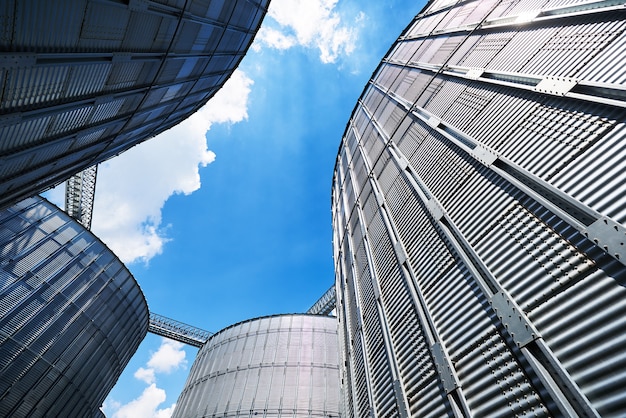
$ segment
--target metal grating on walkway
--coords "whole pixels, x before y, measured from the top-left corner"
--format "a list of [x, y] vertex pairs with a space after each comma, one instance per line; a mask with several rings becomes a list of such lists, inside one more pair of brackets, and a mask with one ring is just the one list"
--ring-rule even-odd
[[199, 348], [203, 346], [204, 344], [212, 334], [211, 332], [159, 315], [152, 312], [150, 314], [148, 332], [190, 345]]

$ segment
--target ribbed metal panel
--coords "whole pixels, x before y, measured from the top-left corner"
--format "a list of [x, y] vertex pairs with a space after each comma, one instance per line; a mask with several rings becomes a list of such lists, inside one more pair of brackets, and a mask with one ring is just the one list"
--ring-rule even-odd
[[318, 417], [339, 416], [339, 390], [337, 328], [336, 318], [316, 315], [281, 315], [247, 321], [232, 326], [213, 335], [201, 349], [192, 367], [185, 387], [176, 405], [173, 417], [200, 417], [210, 415], [229, 417], [247, 416], [298, 417]]
[[600, 213], [605, 214], [620, 223], [626, 224], [626, 196], [621, 189], [626, 182], [623, 164], [626, 159], [626, 145], [625, 141], [626, 131], [625, 124], [621, 123], [613, 127], [612, 132], [590, 146], [587, 152], [572, 162], [564, 169], [555, 175], [551, 180], [554, 185]]
[[[243, 0], [220, 2], [189, 1], [168, 6], [147, 0], [127, 4], [116, 2], [54, 0], [46, 2], [29, 1], [2, 4], [0, 14], [10, 31], [5, 31], [0, 46], [0, 158], [6, 160], [23, 151], [38, 156], [39, 167], [23, 157], [20, 164], [6, 166], [0, 181], [0, 206], [6, 206], [64, 180], [70, 175], [122, 152], [178, 123], [202, 106], [223, 84], [236, 67], [250, 44], [267, 9], [268, 1], [250, 2]], [[89, 141], [76, 140], [117, 121], [121, 125]], [[68, 154], [81, 154], [91, 146], [90, 159], [68, 158]], [[55, 147], [53, 153], [48, 145], [53, 142], [75, 144], [71, 147]], [[100, 145], [116, 141], [114, 148], [106, 149]]]
[[626, 82], [626, 69], [622, 66], [612, 66], [615, 61], [620, 59], [626, 46], [626, 33], [621, 33], [613, 42], [608, 45], [596, 56], [594, 60], [588, 63], [580, 73], [580, 78], [592, 81], [615, 84], [622, 85]]
[[[626, 116], [622, 83], [624, 62], [624, 10], [606, 2], [591, 5], [567, 1], [519, 0], [499, 2], [430, 2], [391, 49], [364, 90], [348, 124], [339, 151], [333, 184], [333, 217], [339, 315], [346, 341], [342, 360], [352, 379], [343, 382], [343, 393], [371, 393], [367, 407], [363, 395], [353, 397], [356, 407], [346, 410], [346, 416], [402, 414], [403, 404], [411, 416], [620, 416], [626, 414], [626, 396], [622, 388], [626, 378], [625, 265], [626, 208], [623, 167]], [[354, 355], [354, 337], [362, 334], [365, 361]]]
[[536, 74], [544, 74], [568, 77], [577, 76], [583, 66], [590, 61], [594, 61], [596, 55], [614, 41], [616, 36], [622, 33], [626, 24], [623, 20], [592, 23], [583, 23], [573, 24], [559, 28], [558, 32], [551, 35], [544, 46], [537, 52], [521, 70], [521, 72]]
[[148, 310], [142, 292], [126, 268], [100, 241], [58, 208], [38, 198], [30, 198], [0, 213], [0, 253], [3, 261], [0, 276], [0, 416], [94, 416], [146, 333], [148, 324]]

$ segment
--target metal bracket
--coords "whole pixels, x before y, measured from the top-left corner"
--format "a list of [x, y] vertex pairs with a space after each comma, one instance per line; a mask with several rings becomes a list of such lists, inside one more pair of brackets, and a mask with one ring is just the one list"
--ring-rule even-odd
[[376, 300], [380, 300], [380, 292], [377, 283], [376, 283], [372, 280], [373, 289], [374, 295]]
[[112, 63], [122, 63], [131, 61], [132, 55], [131, 53], [119, 52], [115, 52], [114, 54], [113, 52], [111, 59]]
[[441, 120], [435, 116], [433, 115], [429, 115], [429, 116], [426, 122], [427, 122], [428, 125], [433, 128], [438, 128], [441, 123]]
[[520, 348], [525, 346], [540, 337], [538, 331], [530, 324], [517, 306], [508, 295], [501, 291], [491, 296], [491, 305], [496, 314], [515, 342]]
[[476, 80], [480, 78], [483, 74], [485, 70], [484, 68], [471, 68], [466, 72], [465, 77], [471, 80]]
[[562, 96], [566, 94], [577, 84], [576, 80], [568, 78], [554, 77], [545, 77], [535, 86], [534, 90], [543, 93], [547, 93]]
[[397, 241], [394, 246], [394, 249], [398, 259], [398, 263], [400, 264], [404, 264], [404, 263], [407, 259], [408, 258], [405, 250], [401, 242]]
[[22, 113], [20, 112], [17, 112], [7, 115], [0, 116], [0, 127], [3, 127], [17, 124], [21, 122], [22, 118]]
[[602, 217], [594, 222], [583, 230], [584, 235], [602, 248], [611, 256], [623, 262], [626, 261], [626, 229], [623, 225], [605, 217]]
[[450, 364], [447, 356], [440, 342], [437, 342], [430, 348], [434, 358], [436, 367], [444, 387], [444, 390], [448, 393], [454, 392], [458, 386], [456, 379]]
[[404, 155], [400, 155], [397, 159], [397, 161], [399, 165], [401, 170], [406, 170], [409, 165], [409, 162]]
[[439, 204], [435, 199], [431, 198], [426, 204], [426, 206], [430, 213], [433, 218], [438, 221], [442, 218], [443, 218], [444, 214], [443, 210]]
[[377, 202], [381, 207], [385, 205], [385, 200], [384, 195], [377, 189], [379, 188], [374, 187], [374, 191], [375, 197]]
[[498, 155], [484, 147], [480, 145], [478, 145], [471, 151], [477, 160], [483, 164], [488, 167], [492, 165], [498, 158]]
[[11, 54], [0, 54], [0, 69], [11, 69], [21, 67], [30, 67], [36, 65], [36, 54], [19, 54], [13, 53]]

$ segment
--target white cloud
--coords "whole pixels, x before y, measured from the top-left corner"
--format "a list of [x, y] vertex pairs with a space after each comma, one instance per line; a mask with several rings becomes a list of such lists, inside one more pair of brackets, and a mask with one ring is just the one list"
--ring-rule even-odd
[[[283, 33], [276, 29], [271, 28], [263, 25], [259, 31], [256, 39], [262, 43], [272, 48], [283, 50], [288, 49], [292, 47], [297, 44], [297, 39], [293, 36], [288, 35]], [[253, 47], [257, 52], [260, 48], [259, 43], [255, 43]]]
[[148, 367], [152, 368], [155, 372], [162, 373], [170, 373], [180, 367], [184, 367], [187, 363], [185, 358], [187, 353], [183, 350], [184, 344], [176, 341], [169, 340], [164, 338], [159, 348], [151, 357], [147, 363]]
[[166, 394], [164, 390], [156, 387], [156, 384], [152, 383], [145, 389], [139, 397], [122, 406], [113, 414], [113, 418], [135, 418], [139, 417], [144, 418], [160, 418], [171, 417], [172, 411], [173, 413], [174, 404], [167, 408], [163, 409], [157, 409], [166, 399]]
[[176, 404], [174, 403], [169, 407], [164, 409], [158, 410], [157, 410], [154, 418], [170, 418], [173, 414]]
[[161, 338], [161, 344], [157, 351], [152, 354], [145, 367], [141, 367], [135, 372], [134, 377], [139, 380], [144, 382], [148, 385], [139, 397], [123, 405], [117, 401], [107, 399], [104, 405], [104, 408], [112, 418], [133, 418], [137, 417], [146, 418], [170, 418], [174, 410], [175, 403], [165, 408], [159, 409], [159, 407], [166, 399], [166, 391], [156, 386], [156, 373], [170, 373], [178, 369], [187, 365], [186, 356], [186, 352], [183, 350], [184, 344], [164, 338]]
[[156, 383], [155, 382], [155, 370], [151, 368], [146, 369], [142, 367], [141, 367], [135, 372], [134, 376], [136, 379], [141, 380], [148, 384]]
[[[325, 63], [333, 63], [342, 55], [348, 55], [354, 50], [357, 37], [357, 30], [364, 17], [362, 11], [354, 20], [354, 26], [349, 26], [345, 23], [345, 19], [335, 10], [338, 0], [272, 0], [268, 12], [268, 18], [257, 35], [257, 42], [254, 47], [258, 50], [260, 45], [278, 49], [287, 49], [293, 46], [298, 45], [319, 50], [321, 61]], [[272, 23], [277, 24], [280, 28], [272, 27]]]
[[215, 160], [215, 154], [207, 148], [205, 135], [213, 123], [237, 123], [247, 118], [248, 98], [253, 81], [237, 69], [221, 90], [200, 110], [184, 122], [154, 138], [104, 163], [99, 167], [92, 226], [94, 233], [100, 238], [126, 263], [140, 260], [146, 262], [163, 251], [163, 247], [168, 240], [166, 233], [168, 226], [162, 225], [161, 209], [169, 197], [178, 193], [189, 194], [200, 188], [199, 167], [203, 167]]

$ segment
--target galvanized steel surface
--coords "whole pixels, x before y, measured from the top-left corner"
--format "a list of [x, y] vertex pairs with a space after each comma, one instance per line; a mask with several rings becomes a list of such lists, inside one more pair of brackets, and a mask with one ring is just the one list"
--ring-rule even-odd
[[202, 106], [224, 83], [238, 65], [259, 27], [267, 8], [268, 0], [256, 2], [241, 0], [222, 2], [193, 1], [165, 3], [149, 0], [122, 2], [86, 0], [47, 0], [4, 1], [0, 5], [0, 146], [0, 208], [64, 181], [79, 171], [118, 154], [182, 121]]
[[339, 417], [339, 385], [337, 339], [337, 320], [333, 317], [318, 315], [294, 314], [259, 318], [235, 324], [213, 335], [200, 350], [191, 370], [185, 386], [177, 402], [173, 417], [181, 418], [213, 416], [228, 417]]
[[45, 416], [74, 417], [98, 416], [99, 408], [146, 334], [148, 326], [148, 308], [140, 288], [128, 270], [106, 246], [69, 216], [53, 205], [38, 198], [30, 198], [0, 213], [0, 417], [41, 417]]
[[564, 416], [621, 416], [626, 414], [626, 361], [626, 288], [626, 226], [626, 181], [622, 158], [626, 104], [622, 74], [626, 61], [626, 14], [619, 2], [484, 1], [461, 2], [431, 1], [399, 38], [368, 83], [348, 123], [336, 162], [332, 199], [342, 382], [346, 416], [399, 416], [405, 408], [410, 416]]

